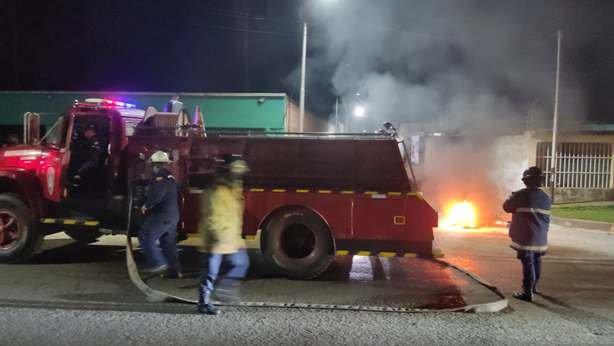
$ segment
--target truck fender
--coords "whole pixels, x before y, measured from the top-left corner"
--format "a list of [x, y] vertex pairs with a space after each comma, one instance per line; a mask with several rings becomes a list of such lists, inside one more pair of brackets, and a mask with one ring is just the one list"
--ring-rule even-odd
[[43, 199], [42, 191], [39, 179], [34, 173], [25, 171], [14, 171], [0, 170], [0, 193], [13, 193], [20, 197], [35, 214], [38, 218], [43, 214]]

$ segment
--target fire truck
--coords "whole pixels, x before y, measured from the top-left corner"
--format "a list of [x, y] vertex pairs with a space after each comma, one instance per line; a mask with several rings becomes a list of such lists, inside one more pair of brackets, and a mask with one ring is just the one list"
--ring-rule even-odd
[[[177, 230], [187, 237], [197, 236], [200, 196], [213, 179], [216, 159], [225, 154], [239, 154], [248, 162], [250, 170], [244, 179], [245, 207], [243, 237], [258, 240], [264, 260], [276, 271], [291, 278], [313, 278], [321, 273], [340, 255], [411, 256], [432, 257], [433, 227], [437, 227], [437, 213], [415, 188], [409, 163], [399, 141], [390, 135], [289, 133], [209, 132], [193, 125], [179, 126], [178, 113], [148, 113], [121, 102], [103, 100], [92, 103], [76, 103], [58, 118], [43, 137], [39, 136], [38, 130], [43, 114], [27, 113], [23, 116], [25, 144], [0, 150], [0, 262], [24, 261], [37, 252], [45, 235], [62, 231], [78, 241], [93, 242], [106, 233], [133, 233], [138, 227], [137, 201], [151, 169], [148, 159], [157, 149], [167, 151], [173, 160], [171, 169], [180, 186], [180, 204], [182, 217]], [[88, 125], [94, 123], [97, 128], [97, 139], [103, 152], [94, 190], [73, 183], [69, 169], [74, 156], [71, 150]]]

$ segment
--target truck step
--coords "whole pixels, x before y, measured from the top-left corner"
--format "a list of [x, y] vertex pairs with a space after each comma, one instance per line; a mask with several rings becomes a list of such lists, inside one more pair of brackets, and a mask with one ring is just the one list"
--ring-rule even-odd
[[78, 226], [97, 227], [100, 225], [100, 221], [90, 219], [74, 218], [43, 218], [39, 221], [43, 224], [67, 225], [72, 226]]

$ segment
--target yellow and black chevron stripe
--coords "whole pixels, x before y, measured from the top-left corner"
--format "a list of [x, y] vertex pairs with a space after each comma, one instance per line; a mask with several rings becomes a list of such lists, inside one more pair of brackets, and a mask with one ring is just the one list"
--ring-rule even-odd
[[58, 218], [43, 218], [39, 221], [43, 224], [65, 225], [74, 226], [81, 226], [96, 227], [100, 225], [100, 222], [95, 220], [80, 219]]
[[371, 196], [374, 198], [397, 197], [406, 196], [411, 196], [423, 199], [423, 195], [422, 192], [409, 192], [391, 191], [387, 192], [369, 191], [362, 191], [362, 192], [350, 190], [342, 190], [338, 191], [326, 189], [315, 189], [299, 188], [295, 189], [279, 188], [268, 188], [270, 189], [254, 187], [246, 189], [247, 191], [257, 193], [265, 192], [282, 193], [306, 193], [329, 194], [358, 195], [362, 194], [364, 195]]
[[[366, 256], [389, 257], [397, 257], [410, 258], [417, 257], [417, 254], [412, 252], [401, 252], [381, 251], [359, 250], [336, 250], [336, 256], [346, 256], [350, 255], [354, 256]], [[444, 256], [443, 252], [439, 249], [433, 249], [433, 256], [436, 258], [443, 258]]]

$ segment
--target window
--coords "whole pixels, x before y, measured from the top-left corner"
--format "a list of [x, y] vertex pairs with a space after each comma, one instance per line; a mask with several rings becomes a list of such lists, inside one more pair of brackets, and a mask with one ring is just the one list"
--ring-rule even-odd
[[[612, 144], [608, 143], [576, 143], [566, 142], [557, 144], [556, 181], [556, 187], [567, 188], [598, 189], [611, 188], [612, 164]], [[551, 152], [552, 148], [552, 144], [547, 142], [542, 142], [537, 145], [536, 165], [544, 171], [545, 177], [545, 186], [550, 186], [551, 176], [550, 170], [552, 157]]]

